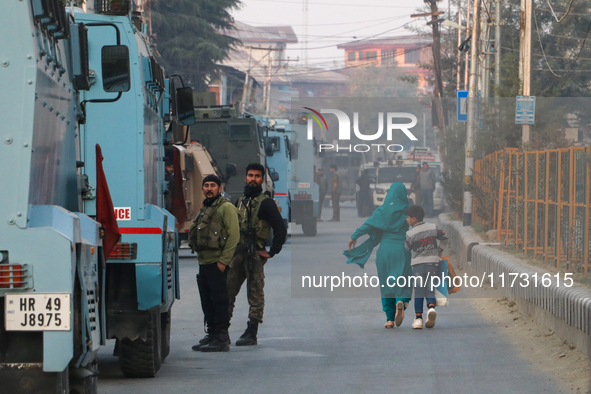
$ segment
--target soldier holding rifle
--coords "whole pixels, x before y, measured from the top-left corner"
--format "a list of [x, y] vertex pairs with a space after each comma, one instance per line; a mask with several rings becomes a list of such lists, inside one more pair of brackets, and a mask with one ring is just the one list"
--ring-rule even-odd
[[[231, 319], [236, 298], [244, 281], [247, 280], [247, 295], [249, 306], [249, 319], [246, 330], [236, 343], [237, 346], [257, 345], [258, 325], [263, 322], [264, 299], [264, 266], [267, 260], [280, 252], [287, 236], [287, 230], [275, 201], [262, 192], [261, 186], [264, 182], [265, 170], [264, 166], [258, 163], [252, 163], [247, 166], [246, 173], [244, 195], [240, 197], [237, 204], [240, 227], [240, 240], [232, 262], [232, 268], [228, 274], [227, 282], [229, 294], [229, 314]], [[273, 229], [273, 240], [269, 252], [265, 248], [265, 244], [270, 233]]]

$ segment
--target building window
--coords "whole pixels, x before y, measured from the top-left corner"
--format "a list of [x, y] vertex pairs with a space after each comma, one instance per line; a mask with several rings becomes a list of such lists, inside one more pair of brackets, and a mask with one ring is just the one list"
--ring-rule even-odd
[[396, 62], [396, 51], [395, 49], [393, 50], [382, 50], [381, 53], [381, 63], [384, 64], [392, 64]]
[[373, 60], [377, 59], [377, 51], [366, 52], [367, 60]]
[[355, 61], [356, 59], [356, 52], [351, 51], [351, 52], [348, 53], [348, 60], [351, 61]]
[[363, 55], [364, 53], [363, 52], [359, 52], [359, 55], [358, 60], [363, 60]]
[[420, 52], [421, 52], [420, 48], [408, 48], [410, 49], [405, 49], [405, 63], [408, 64], [416, 64], [420, 63]]

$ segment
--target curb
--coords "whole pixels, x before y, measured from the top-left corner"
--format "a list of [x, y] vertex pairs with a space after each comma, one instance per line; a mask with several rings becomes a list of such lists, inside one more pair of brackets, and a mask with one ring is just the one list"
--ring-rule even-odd
[[582, 353], [591, 358], [591, 290], [580, 286], [566, 287], [557, 284], [553, 277], [549, 286], [542, 285], [541, 275], [548, 272], [537, 267], [532, 267], [518, 258], [509, 254], [488, 246], [480, 245], [485, 242], [469, 227], [462, 226], [462, 222], [449, 220], [445, 214], [441, 214], [438, 218], [440, 227], [449, 236], [451, 249], [459, 255], [459, 268], [471, 270], [480, 273], [492, 274], [497, 278], [503, 276], [508, 279], [510, 274], [524, 274], [528, 278], [537, 273], [538, 277], [537, 281], [532, 280], [525, 286], [506, 286], [499, 289], [504, 296], [514, 301], [519, 309], [530, 316], [541, 326], [552, 330], [570, 345], [574, 346]]

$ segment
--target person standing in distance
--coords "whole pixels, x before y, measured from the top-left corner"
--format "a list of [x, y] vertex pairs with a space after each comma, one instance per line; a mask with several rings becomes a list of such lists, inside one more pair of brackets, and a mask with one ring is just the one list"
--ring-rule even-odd
[[316, 182], [319, 186], [319, 212], [317, 221], [322, 222], [323, 220], [321, 218], [322, 209], [326, 195], [328, 191], [328, 178], [324, 175], [324, 171], [322, 167], [318, 167]]
[[228, 332], [230, 317], [228, 313], [229, 301], [227, 283], [227, 278], [233, 255], [240, 237], [240, 231], [237, 210], [232, 204], [221, 195], [221, 181], [216, 175], [208, 175], [203, 180], [202, 189], [206, 198], [200, 211], [190, 228], [189, 239], [189, 245], [193, 252], [197, 252], [199, 267], [199, 273], [197, 279], [203, 313], [207, 327], [207, 335], [191, 348], [196, 351], [209, 352], [228, 351], [230, 342]]
[[[249, 305], [249, 319], [246, 330], [236, 343], [237, 346], [257, 345], [258, 325], [263, 322], [264, 302], [264, 266], [267, 260], [280, 252], [287, 236], [287, 229], [275, 202], [263, 192], [261, 186], [264, 182], [265, 170], [264, 166], [258, 163], [250, 163], [246, 170], [244, 194], [237, 202], [238, 214], [240, 226], [240, 240], [232, 262], [232, 266], [227, 279], [229, 295], [229, 316], [232, 317], [236, 298], [245, 279], [247, 283], [247, 297]], [[249, 245], [248, 229], [250, 225], [256, 231], [255, 248], [257, 252], [253, 262], [249, 261], [248, 250]], [[272, 228], [273, 232], [273, 239], [271, 249], [267, 252], [265, 244]]]
[[330, 166], [330, 170], [332, 174], [332, 178], [331, 182], [332, 188], [331, 198], [333, 207], [333, 218], [328, 221], [340, 221], [340, 197], [342, 192], [342, 188], [341, 181], [339, 177], [336, 172], [338, 167], [334, 164]]
[[423, 167], [419, 174], [419, 181], [421, 197], [425, 213], [425, 217], [433, 217], [433, 195], [436, 185], [436, 178], [435, 174], [429, 167], [428, 163], [424, 162]]

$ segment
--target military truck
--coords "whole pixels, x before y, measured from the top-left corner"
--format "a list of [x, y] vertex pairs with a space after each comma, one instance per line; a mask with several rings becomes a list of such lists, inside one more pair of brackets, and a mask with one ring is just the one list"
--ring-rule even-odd
[[[174, 137], [175, 141], [196, 142], [205, 147], [211, 156], [214, 167], [218, 167], [222, 175], [222, 179], [225, 184], [225, 191], [234, 203], [242, 195], [245, 185], [244, 178], [247, 165], [254, 162], [260, 163], [267, 168], [263, 129], [254, 117], [248, 115], [244, 117], [239, 117], [235, 108], [227, 106], [200, 106], [195, 108], [196, 123], [190, 127], [189, 137], [180, 129]], [[266, 180], [262, 189], [273, 196], [273, 182], [271, 174], [267, 173]]]
[[[2, 188], [0, 195], [0, 294], [0, 391], [4, 393], [96, 393], [96, 355], [100, 346], [105, 343], [105, 299], [104, 294], [105, 264], [101, 225], [82, 212], [81, 169], [90, 163], [81, 157], [78, 121], [82, 118], [80, 92], [89, 89], [87, 27], [74, 21], [60, 0], [2, 1], [0, 16], [0, 108], [0, 123], [3, 133], [0, 149], [0, 181]], [[97, 63], [109, 60], [99, 52], [93, 54]], [[116, 64], [111, 71], [122, 72]], [[122, 50], [113, 42], [112, 50]]]
[[[180, 297], [178, 278], [178, 233], [175, 216], [165, 209], [164, 194], [164, 118], [169, 115], [168, 101], [164, 100], [167, 85], [162, 68], [152, 54], [142, 20], [131, 20], [127, 13], [118, 17], [119, 8], [113, 8], [111, 2], [96, 2], [95, 15], [76, 9], [75, 20], [88, 28], [88, 53], [90, 65], [90, 89], [84, 95], [86, 124], [81, 127], [82, 144], [82, 159], [86, 162], [83, 172], [88, 184], [84, 198], [84, 211], [89, 215], [96, 214], [93, 187], [97, 183], [96, 175], [94, 145], [99, 144], [103, 147], [105, 160], [104, 171], [109, 182], [121, 237], [115, 248], [108, 257], [105, 279], [106, 327], [107, 338], [116, 340], [115, 353], [119, 359], [119, 366], [126, 377], [154, 377], [170, 350], [171, 311], [174, 300]], [[178, 110], [175, 119], [186, 117], [188, 123], [194, 117], [191, 100], [188, 115], [186, 110]], [[188, 107], [182, 105], [180, 96], [187, 96], [176, 91], [177, 108]], [[118, 71], [119, 65], [127, 65], [126, 71]]]

